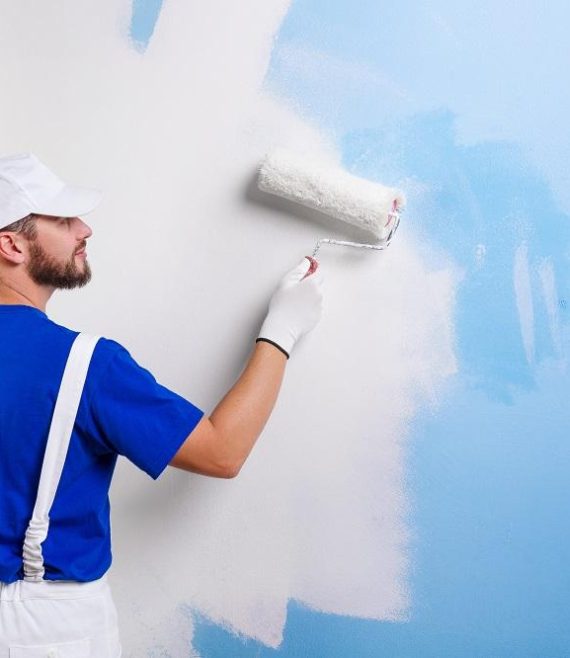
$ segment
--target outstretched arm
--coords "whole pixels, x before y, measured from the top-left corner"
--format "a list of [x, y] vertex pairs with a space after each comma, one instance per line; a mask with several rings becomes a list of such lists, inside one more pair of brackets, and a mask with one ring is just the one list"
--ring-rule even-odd
[[307, 274], [314, 271], [314, 264], [305, 260], [285, 276], [270, 301], [269, 311], [261, 329], [259, 338], [245, 368], [237, 381], [215, 408], [209, 417], [204, 417], [187, 438], [171, 462], [171, 466], [213, 477], [232, 478], [238, 474], [264, 427], [275, 404], [282, 382], [288, 357], [297, 340], [316, 325], [321, 316], [322, 302], [322, 280], [320, 272]]

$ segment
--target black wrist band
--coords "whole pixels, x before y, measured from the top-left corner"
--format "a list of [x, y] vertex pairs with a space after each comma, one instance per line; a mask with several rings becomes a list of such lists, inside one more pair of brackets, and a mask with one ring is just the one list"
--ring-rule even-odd
[[274, 346], [275, 347], [284, 354], [287, 358], [288, 360], [290, 355], [281, 347], [276, 343], [266, 338], [264, 338], [260, 337], [256, 339], [256, 343], [261, 341], [266, 342]]

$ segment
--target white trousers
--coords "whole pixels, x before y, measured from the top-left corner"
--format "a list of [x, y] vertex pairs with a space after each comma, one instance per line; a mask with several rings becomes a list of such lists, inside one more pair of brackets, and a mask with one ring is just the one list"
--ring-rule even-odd
[[50, 581], [30, 582], [22, 580], [9, 584], [0, 583], [0, 658], [120, 658], [121, 652], [116, 609], [106, 575], [98, 580], [85, 583], [66, 581]]

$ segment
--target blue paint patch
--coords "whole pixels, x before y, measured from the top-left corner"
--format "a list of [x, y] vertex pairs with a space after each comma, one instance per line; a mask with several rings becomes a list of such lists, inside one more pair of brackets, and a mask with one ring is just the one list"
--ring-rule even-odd
[[[382, 129], [353, 131], [343, 137], [340, 144], [346, 168], [360, 176], [397, 185], [407, 176], [427, 190], [422, 194], [408, 194], [408, 208], [403, 220], [424, 244], [441, 249], [462, 269], [464, 277], [458, 289], [456, 319], [457, 350], [463, 377], [468, 379], [474, 389], [482, 389], [493, 399], [511, 404], [515, 392], [535, 387], [534, 369], [538, 362], [561, 356], [550, 334], [548, 312], [544, 303], [539, 271], [546, 258], [552, 265], [560, 292], [567, 290], [570, 280], [568, 252], [570, 247], [570, 218], [558, 211], [547, 185], [528, 165], [519, 149], [514, 144], [489, 142], [471, 146], [460, 146], [455, 143], [454, 119], [449, 112], [438, 112], [389, 123]], [[524, 347], [514, 288], [514, 254], [521, 244], [527, 245], [534, 306], [535, 362], [529, 362]], [[561, 312], [559, 325], [567, 327], [569, 318]]]
[[515, 5], [485, 0], [467, 4], [447, 0], [383, 2], [359, 0], [357, 12], [348, 0], [295, 0], [277, 36], [266, 81], [268, 88], [286, 97], [307, 115], [336, 136], [355, 129], [381, 126], [386, 121], [442, 109], [450, 110], [458, 119], [456, 128], [459, 143], [506, 140], [517, 142], [540, 163], [556, 186], [557, 198], [566, 202], [565, 210], [570, 213], [570, 173], [566, 165], [570, 157], [570, 132], [566, 129], [570, 108], [570, 87], [560, 83], [565, 74], [563, 62], [570, 61], [570, 41], [564, 32], [570, 20], [570, 5], [562, 0], [554, 0], [545, 5], [537, 0], [523, 0]]
[[[570, 464], [570, 444], [567, 439], [570, 414], [566, 400], [570, 377], [555, 367], [544, 367], [537, 376], [537, 385], [532, 392], [520, 394], [511, 406], [491, 401], [482, 393], [474, 392], [466, 380], [449, 397], [445, 408], [436, 415], [418, 420], [417, 438], [413, 445], [409, 469], [414, 473], [415, 529], [422, 538], [418, 548], [412, 628], [417, 622], [433, 634], [453, 633], [468, 648], [488, 643], [489, 650], [479, 656], [561, 656], [570, 651], [570, 635], [564, 618], [570, 596], [570, 575], [559, 567], [570, 558], [570, 529], [562, 520], [562, 502], [570, 492], [567, 475]], [[490, 651], [494, 643], [505, 648], [501, 653]]]
[[135, 49], [141, 53], [144, 53], [149, 43], [152, 36], [162, 8], [163, 0], [133, 0], [130, 30], [130, 37]]

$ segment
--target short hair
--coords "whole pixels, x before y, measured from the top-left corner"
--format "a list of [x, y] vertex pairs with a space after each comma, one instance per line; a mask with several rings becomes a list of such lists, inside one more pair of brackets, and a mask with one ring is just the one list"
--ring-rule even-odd
[[0, 229], [0, 233], [5, 232], [11, 232], [20, 233], [27, 239], [31, 241], [35, 240], [37, 236], [37, 227], [36, 225], [37, 215], [31, 214], [14, 222]]

